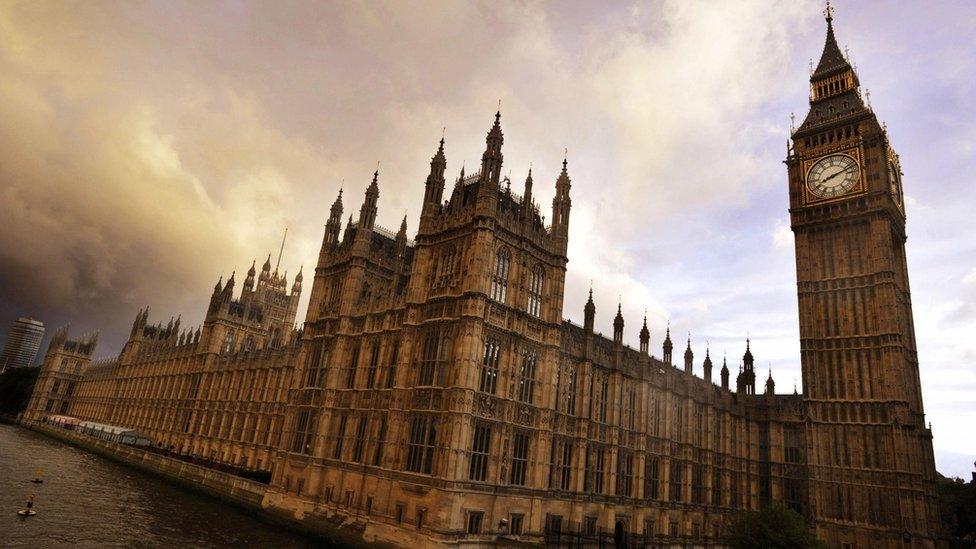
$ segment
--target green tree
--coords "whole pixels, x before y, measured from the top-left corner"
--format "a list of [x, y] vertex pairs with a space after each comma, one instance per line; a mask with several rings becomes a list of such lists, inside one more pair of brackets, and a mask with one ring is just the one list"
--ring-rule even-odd
[[15, 417], [27, 407], [32, 391], [40, 370], [38, 367], [23, 367], [21, 368], [9, 368], [0, 375], [0, 414]]
[[734, 549], [819, 549], [827, 546], [818, 539], [799, 514], [782, 505], [775, 504], [758, 511], [741, 511], [735, 515], [727, 530], [729, 546]]

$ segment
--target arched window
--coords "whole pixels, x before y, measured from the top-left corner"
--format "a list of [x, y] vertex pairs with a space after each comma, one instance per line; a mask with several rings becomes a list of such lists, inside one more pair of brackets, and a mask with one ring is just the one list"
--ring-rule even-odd
[[224, 353], [228, 353], [232, 352], [234, 348], [234, 344], [235, 336], [234, 332], [232, 331], [228, 331], [225, 337], [224, 345], [223, 349]]
[[510, 260], [510, 256], [507, 250], [501, 248], [496, 254], [492, 274], [490, 298], [501, 303], [505, 303], [507, 294]]
[[530, 276], [527, 307], [527, 312], [532, 316], [540, 317], [543, 291], [544, 273], [544, 269], [541, 265], [537, 265], [533, 270]]
[[479, 383], [479, 391], [491, 394], [494, 394], [496, 390], [499, 371], [500, 345], [494, 340], [489, 339], [485, 341], [483, 360]]

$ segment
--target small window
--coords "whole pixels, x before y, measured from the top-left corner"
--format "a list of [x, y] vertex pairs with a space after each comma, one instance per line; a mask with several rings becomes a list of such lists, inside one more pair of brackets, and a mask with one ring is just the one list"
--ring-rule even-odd
[[417, 529], [420, 529], [424, 527], [427, 508], [419, 508], [417, 511]]
[[467, 530], [468, 535], [475, 535], [481, 533], [483, 519], [484, 513], [480, 511], [471, 511], [468, 513]]
[[587, 516], [584, 522], [584, 535], [590, 537], [595, 536], [597, 532], [597, 517]]
[[395, 519], [397, 524], [403, 523], [402, 522], [405, 510], [405, 505], [402, 503], [397, 503], [395, 509]]
[[561, 533], [562, 519], [562, 515], [558, 515], [546, 514], [546, 532], [552, 534], [557, 534]]
[[509, 527], [509, 531], [510, 535], [517, 536], [521, 535], [523, 530], [524, 514], [514, 514], [514, 513], [510, 515]]

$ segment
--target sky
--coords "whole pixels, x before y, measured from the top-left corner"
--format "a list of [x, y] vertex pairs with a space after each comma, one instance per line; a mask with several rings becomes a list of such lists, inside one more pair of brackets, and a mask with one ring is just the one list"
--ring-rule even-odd
[[[478, 163], [500, 99], [506, 167], [517, 192], [531, 164], [536, 198], [547, 212], [563, 156], [567, 154], [573, 200], [564, 316], [579, 322], [591, 280], [597, 307], [597, 329], [609, 334], [619, 298], [626, 322], [625, 343], [636, 346], [642, 316], [647, 312], [655, 355], [668, 322], [678, 340], [690, 334], [698, 375], [705, 350], [736, 369], [749, 336], [761, 377], [771, 368], [779, 392], [791, 392], [800, 375], [794, 253], [789, 221], [785, 159], [791, 112], [801, 121], [808, 106], [809, 62], [822, 52], [826, 25], [820, 1], [659, 2], [410, 2], [301, 3], [297, 2], [0, 2], [0, 330], [1, 338], [17, 316], [35, 316], [52, 329], [70, 323], [73, 334], [100, 330], [99, 356], [117, 354], [139, 309], [149, 304], [153, 323], [181, 313], [184, 326], [201, 323], [214, 282], [276, 253], [288, 227], [281, 266], [291, 274], [313, 268], [329, 207], [341, 186], [347, 214], [355, 211], [379, 162], [379, 225], [396, 228], [406, 212], [410, 233], [416, 229], [428, 165], [443, 131], [450, 178]], [[924, 398], [940, 473], [968, 477], [976, 452], [976, 253], [971, 211], [976, 202], [976, 127], [970, 106], [976, 91], [976, 2], [837, 2], [834, 22], [838, 41], [846, 47], [903, 163], [908, 222], [908, 255]]]

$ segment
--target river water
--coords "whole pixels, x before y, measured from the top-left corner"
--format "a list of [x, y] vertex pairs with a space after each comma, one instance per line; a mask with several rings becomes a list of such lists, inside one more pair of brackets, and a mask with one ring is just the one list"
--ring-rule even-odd
[[[183, 490], [147, 474], [128, 468], [43, 435], [12, 425], [0, 424], [0, 547], [46, 548], [51, 547], [272, 547], [276, 548], [323, 547], [322, 542], [302, 536], [282, 527], [262, 522], [253, 515], [215, 499]], [[36, 516], [24, 520], [16, 514], [30, 493], [35, 494]], [[29, 482], [37, 468], [42, 468], [44, 482], [38, 485]]]

